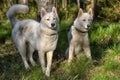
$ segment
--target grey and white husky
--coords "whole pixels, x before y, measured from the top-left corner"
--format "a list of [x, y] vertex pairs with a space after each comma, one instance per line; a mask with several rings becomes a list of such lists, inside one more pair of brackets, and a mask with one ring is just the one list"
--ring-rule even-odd
[[90, 27], [90, 25], [93, 19], [93, 16], [92, 9], [89, 9], [88, 12], [85, 13], [84, 14], [82, 9], [79, 9], [78, 15], [74, 22], [74, 24], [72, 25], [70, 30], [68, 34], [69, 46], [66, 51], [66, 55], [68, 58], [68, 63], [70, 63], [73, 58], [73, 56], [78, 54], [79, 52], [80, 54], [81, 47], [83, 49], [87, 57], [91, 59], [91, 53], [89, 45], [88, 31]]
[[[33, 59], [33, 53], [36, 49], [38, 52], [39, 58], [43, 72], [48, 76], [50, 76], [50, 72], [52, 61], [52, 59], [53, 53], [56, 48], [57, 43], [58, 39], [58, 28], [59, 30], [58, 17], [57, 12], [55, 7], [53, 7], [51, 12], [47, 12], [44, 8], [41, 8], [41, 22], [39, 23], [36, 21], [31, 19], [21, 20], [17, 20], [16, 15], [19, 13], [25, 13], [29, 11], [29, 10], [28, 6], [19, 4], [15, 5], [14, 5], [8, 10], [7, 15], [8, 19], [9, 19], [13, 27], [12, 32], [12, 37], [13, 41], [19, 52], [21, 56], [25, 66], [25, 68], [29, 68], [29, 65], [26, 58], [26, 47], [27, 47], [26, 43], [28, 44], [29, 50], [29, 59], [32, 65], [34, 66], [36, 64], [34, 60]], [[47, 60], [47, 64], [45, 64], [45, 60], [46, 62]], [[45, 54], [46, 55], [46, 61], [45, 59]]]

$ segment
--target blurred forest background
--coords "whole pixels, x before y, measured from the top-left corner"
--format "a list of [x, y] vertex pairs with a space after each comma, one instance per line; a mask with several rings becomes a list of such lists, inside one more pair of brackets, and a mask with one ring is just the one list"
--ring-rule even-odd
[[[47, 0], [45, 1], [49, 1], [50, 4], [47, 5], [53, 5], [57, 7], [58, 12], [60, 19], [75, 19], [77, 13], [79, 8], [77, 7], [81, 7], [85, 12], [87, 9], [87, 8], [91, 7], [91, 4], [95, 6], [92, 6], [94, 13], [94, 20], [104, 20], [110, 22], [118, 22], [120, 19], [120, 1], [118, 0]], [[38, 18], [40, 15], [39, 15], [41, 4], [44, 7], [40, 2], [42, 0], [0, 0], [0, 24], [1, 24], [7, 20], [6, 16], [6, 12], [12, 5], [17, 4], [27, 4], [30, 8], [30, 9], [29, 13], [24, 15], [20, 15], [20, 19], [30, 18], [40, 21]], [[0, 31], [1, 32], [0, 37], [1, 40], [2, 35], [6, 35], [7, 33], [8, 32], [3, 32], [3, 33]], [[91, 1], [94, 1], [92, 4]], [[49, 7], [50, 6], [46, 7], [49, 8]]]
[[[95, 19], [104, 19], [108, 21], [118, 21], [120, 18], [120, 1], [118, 0], [93, 0], [94, 1], [94, 5]], [[50, 4], [53, 5], [54, 3], [56, 7], [57, 7], [60, 18], [68, 18], [72, 15], [76, 13], [74, 12], [77, 12], [79, 6], [85, 10], [86, 10], [87, 5], [91, 4], [91, 2], [92, 0], [50, 0]], [[6, 14], [5, 16], [7, 9], [8, 11], [8, 8], [14, 4], [19, 4], [17, 3], [26, 4], [30, 7], [30, 11], [32, 12], [28, 13], [30, 14], [25, 17], [29, 18], [28, 17], [36, 19], [37, 15], [36, 15], [39, 10], [38, 11], [39, 6], [39, 2], [40, 0], [0, 0], [0, 16], [1, 14], [0, 18], [1, 22], [2, 20], [5, 21], [6, 19]], [[77, 2], [79, 1], [80, 3]], [[23, 2], [25, 1], [25, 3]], [[55, 3], [53, 2], [55, 1]]]
[[[120, 0], [0, 0], [0, 80], [119, 80], [120, 78]], [[42, 72], [40, 66], [35, 67], [31, 67], [30, 71], [25, 70], [23, 64], [22, 60], [11, 39], [11, 31], [12, 27], [7, 18], [6, 15], [7, 10], [14, 4], [25, 4], [29, 6], [29, 12], [25, 14], [21, 14], [16, 17], [21, 20], [30, 18], [40, 22], [40, 7], [44, 7], [49, 10], [52, 6], [56, 6], [60, 20], [60, 24], [59, 39], [57, 47], [55, 51], [52, 68], [51, 74], [51, 78], [47, 78]], [[90, 61], [84, 56], [74, 60], [72, 64], [69, 66], [66, 65], [66, 60], [63, 59], [65, 51], [68, 46], [67, 34], [69, 29], [76, 17], [79, 9], [80, 7], [85, 11], [87, 11], [90, 7], [93, 9], [94, 13], [94, 19], [93, 23], [89, 32], [91, 50], [93, 59], [93, 61]], [[48, 1], [50, 3], [43, 4], [39, 1], [43, 1], [47, 2]], [[39, 62], [36, 60], [38, 63], [39, 66]]]

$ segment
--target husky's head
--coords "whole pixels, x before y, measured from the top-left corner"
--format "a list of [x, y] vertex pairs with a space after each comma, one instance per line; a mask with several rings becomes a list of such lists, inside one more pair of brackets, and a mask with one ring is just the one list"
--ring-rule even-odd
[[51, 12], [48, 13], [44, 8], [41, 8], [41, 20], [42, 24], [43, 24], [47, 27], [53, 30], [56, 30], [58, 27], [59, 26], [58, 23], [59, 20], [57, 12], [55, 7], [53, 7]]
[[92, 22], [93, 18], [93, 15], [91, 7], [88, 11], [89, 12], [83, 13], [83, 10], [81, 9], [79, 9], [78, 15], [76, 21], [75, 19], [74, 25], [76, 25], [76, 28], [82, 31], [88, 31]]

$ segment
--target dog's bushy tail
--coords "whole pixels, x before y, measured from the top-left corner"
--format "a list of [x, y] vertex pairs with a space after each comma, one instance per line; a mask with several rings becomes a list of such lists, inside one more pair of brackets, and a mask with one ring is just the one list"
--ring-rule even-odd
[[12, 25], [13, 27], [15, 25], [18, 20], [17, 21], [16, 15], [20, 13], [26, 13], [30, 10], [29, 9], [27, 5], [17, 4], [15, 5], [14, 5], [9, 9], [7, 13], [7, 17], [10, 21], [10, 22]]

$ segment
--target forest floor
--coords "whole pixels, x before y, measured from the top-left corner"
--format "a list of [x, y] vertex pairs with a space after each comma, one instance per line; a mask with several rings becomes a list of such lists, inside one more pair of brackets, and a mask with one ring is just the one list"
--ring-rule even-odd
[[[42, 72], [41, 67], [39, 63], [37, 54], [35, 52], [34, 57], [34, 58], [37, 63], [37, 66], [33, 67], [31, 65], [29, 70], [26, 70], [22, 61], [21, 57], [18, 52], [13, 43], [10, 36], [11, 28], [11, 27], [8, 21], [4, 24], [0, 24], [1, 25], [0, 34], [1, 32], [0, 39], [1, 39], [0, 44], [0, 80], [119, 80], [120, 78], [120, 22], [114, 23], [116, 22], [110, 23], [112, 22], [98, 21], [94, 21], [89, 32], [91, 51], [93, 60], [91, 62], [89, 59], [88, 60], [84, 54], [80, 55], [74, 59], [70, 65], [67, 64], [67, 60], [65, 59], [64, 58], [65, 51], [68, 46], [67, 35], [68, 29], [69, 27], [68, 26], [72, 24], [72, 21], [66, 20], [62, 21], [60, 23], [59, 39], [57, 47], [54, 54], [51, 72], [51, 76], [50, 77], [46, 77]], [[2, 40], [2, 39], [4, 39], [3, 43]], [[67, 28], [66, 26], [67, 24]]]

